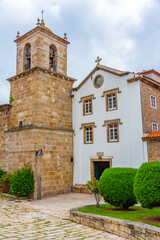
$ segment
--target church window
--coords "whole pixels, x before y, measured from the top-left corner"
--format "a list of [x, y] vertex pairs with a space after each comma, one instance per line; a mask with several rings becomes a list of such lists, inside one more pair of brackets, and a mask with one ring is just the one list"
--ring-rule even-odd
[[30, 69], [31, 67], [31, 47], [30, 43], [27, 43], [24, 48], [24, 71], [26, 71]]
[[100, 97], [105, 97], [106, 101], [106, 111], [108, 111], [117, 110], [118, 108], [118, 93], [120, 93], [122, 92], [118, 89], [120, 88], [114, 88], [116, 89], [112, 89], [105, 91], [103, 91], [103, 95]]
[[107, 95], [107, 96], [108, 104], [107, 102], [108, 106], [108, 110], [112, 110], [116, 109], [116, 94], [114, 93], [115, 94]]
[[90, 95], [81, 97], [80, 101], [79, 102], [79, 103], [83, 102], [83, 116], [85, 116], [93, 114], [93, 99], [96, 99], [94, 95], [95, 94]]
[[114, 124], [111, 123], [109, 124], [108, 125], [108, 134], [109, 140], [108, 138], [109, 142], [118, 141], [118, 124], [116, 123], [112, 123]]
[[89, 144], [93, 143], [93, 126], [85, 126], [84, 129], [84, 143]]
[[57, 59], [57, 50], [55, 46], [53, 45], [51, 45], [49, 49], [49, 70], [52, 71], [56, 71]]
[[92, 98], [88, 99], [84, 99], [83, 106], [83, 111], [84, 115], [87, 115], [92, 114]]
[[152, 131], [158, 131], [158, 123], [152, 122]]
[[99, 75], [96, 76], [93, 81], [93, 84], [95, 88], [100, 88], [103, 84], [104, 80], [103, 76], [99, 74]]
[[83, 134], [84, 144], [93, 144], [93, 128], [96, 128], [95, 122], [92, 122], [88, 123], [82, 123], [80, 129], [83, 129]]
[[151, 108], [156, 109], [157, 109], [156, 98], [155, 96], [151, 95], [150, 96], [150, 100]]
[[115, 142], [119, 142], [119, 125], [123, 124], [120, 119], [113, 119], [111, 120], [105, 120], [103, 125], [101, 126], [106, 127], [107, 127], [107, 141], [108, 143]]

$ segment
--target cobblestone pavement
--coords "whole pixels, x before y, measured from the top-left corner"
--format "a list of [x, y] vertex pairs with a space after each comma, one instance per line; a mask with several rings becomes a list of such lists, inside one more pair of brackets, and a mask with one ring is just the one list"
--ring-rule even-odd
[[91, 195], [77, 194], [68, 194], [60, 195], [50, 198], [38, 201], [25, 201], [27, 200], [20, 201], [16, 200], [12, 201], [0, 198], [0, 239], [8, 239], [12, 240], [25, 239], [31, 240], [68, 239], [86, 239], [93, 240], [98, 239], [119, 240], [123, 240], [125, 239], [120, 237], [79, 224], [74, 223], [68, 220], [69, 216], [69, 208], [76, 207], [88, 204], [95, 204], [93, 197]]

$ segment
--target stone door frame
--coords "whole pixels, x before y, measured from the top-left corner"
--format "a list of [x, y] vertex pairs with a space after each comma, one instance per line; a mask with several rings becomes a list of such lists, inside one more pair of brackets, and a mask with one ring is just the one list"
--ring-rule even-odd
[[112, 168], [112, 158], [93, 158], [95, 159], [90, 159], [90, 163], [91, 175], [91, 180], [95, 178], [94, 173], [94, 162], [109, 162], [110, 168]]

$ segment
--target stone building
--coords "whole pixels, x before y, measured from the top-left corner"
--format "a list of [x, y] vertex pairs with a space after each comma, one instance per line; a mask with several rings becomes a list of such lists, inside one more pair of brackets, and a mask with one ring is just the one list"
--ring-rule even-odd
[[16, 41], [17, 47], [17, 54], [16, 75], [8, 79], [11, 86], [11, 93], [14, 99], [11, 104], [6, 104], [0, 105], [0, 167], [10, 173], [19, 168], [24, 167], [30, 167], [33, 169], [35, 178], [35, 188], [34, 197], [35, 199], [59, 193], [70, 192], [73, 186], [74, 191], [86, 191], [84, 186], [88, 180], [95, 177], [99, 178], [105, 168], [112, 167], [129, 167], [138, 168], [143, 162], [160, 160], [159, 146], [160, 134], [158, 130], [160, 123], [160, 74], [154, 70], [146, 71], [137, 74], [127, 71], [122, 71], [107, 67], [100, 64], [101, 59], [97, 58], [97, 65], [83, 81], [75, 88], [73, 88], [74, 79], [67, 76], [67, 46], [69, 43], [65, 34], [63, 39], [56, 35], [49, 29], [45, 25], [43, 20], [38, 21], [36, 27], [22, 36], [18, 32]]
[[[49, 29], [45, 25], [43, 19], [40, 24], [39, 19], [37, 25], [34, 29], [21, 36], [17, 35], [17, 39], [15, 41], [17, 45], [17, 62], [16, 75], [8, 79], [11, 86], [11, 93], [14, 99], [11, 105], [8, 104], [0, 106], [0, 167], [11, 173], [16, 169], [23, 167], [31, 167], [34, 171], [36, 183], [35, 188], [34, 198], [42, 197], [57, 193], [70, 192], [73, 182], [73, 141], [72, 118], [72, 103], [71, 94], [72, 86], [75, 80], [67, 76], [67, 46], [69, 43], [66, 37], [62, 38], [56, 35]], [[44, 156], [38, 156], [42, 149]]]

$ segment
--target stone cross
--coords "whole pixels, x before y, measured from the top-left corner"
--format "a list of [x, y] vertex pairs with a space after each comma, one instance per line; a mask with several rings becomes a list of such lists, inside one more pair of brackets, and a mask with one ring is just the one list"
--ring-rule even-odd
[[103, 59], [99, 58], [99, 55], [95, 61], [96, 63], [97, 61], [97, 65], [99, 65], [101, 60]]

